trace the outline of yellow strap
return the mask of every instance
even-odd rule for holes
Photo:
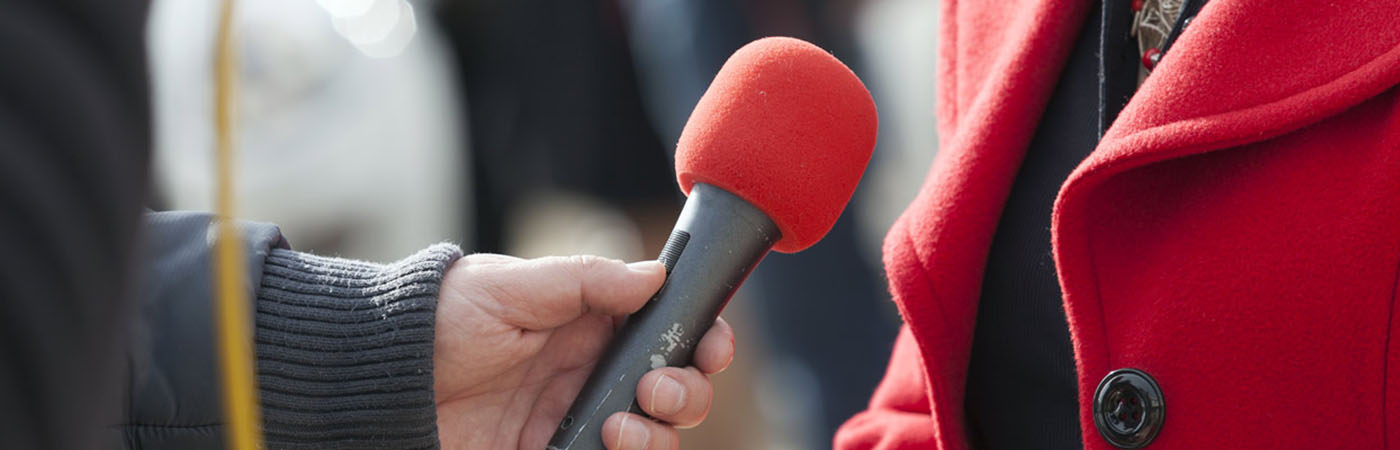
[[[251,307],[248,299],[242,242],[234,223],[233,161],[234,157],[232,117],[235,110],[234,98],[236,70],[232,34],[234,0],[223,0],[220,11],[214,62],[215,90],[214,109],[216,144],[216,237],[214,261],[216,297],[215,320],[223,383],[223,400],[227,425],[227,447],[231,450],[255,450],[263,447],[261,423],[253,359],[250,313]]]

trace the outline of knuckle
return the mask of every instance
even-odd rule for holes
[[[565,258],[568,264],[568,265],[581,272],[586,272],[600,265],[602,258],[594,255],[572,255]]]
[[[578,276],[582,277],[594,273],[599,270],[623,265],[622,261],[594,255],[573,255],[566,257],[566,263]]]

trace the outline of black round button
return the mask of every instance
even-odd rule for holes
[[[1151,443],[1161,429],[1165,414],[1164,399],[1160,388],[1154,379],[1144,372],[1136,369],[1125,368],[1110,372],[1099,384],[1095,393],[1093,407],[1095,425],[1100,435],[1115,447],[1127,449],[1140,449]]]

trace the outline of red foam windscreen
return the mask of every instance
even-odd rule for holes
[[[679,186],[688,195],[695,182],[713,185],[741,197],[767,214],[783,233],[774,250],[790,253],[806,249],[821,239],[834,224],[851,197],[869,161],[875,143],[878,124],[876,109],[868,90],[848,67],[820,48],[799,39],[777,37],[760,39],[741,48],[724,64],[690,116],[679,139],[675,160]]]

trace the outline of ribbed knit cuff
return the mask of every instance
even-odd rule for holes
[[[445,270],[462,253],[455,245],[437,244],[397,263],[382,265],[312,255],[274,248],[267,258],[257,297],[256,318],[256,347],[259,384],[267,441],[270,449],[438,449],[432,372],[435,306]]]

